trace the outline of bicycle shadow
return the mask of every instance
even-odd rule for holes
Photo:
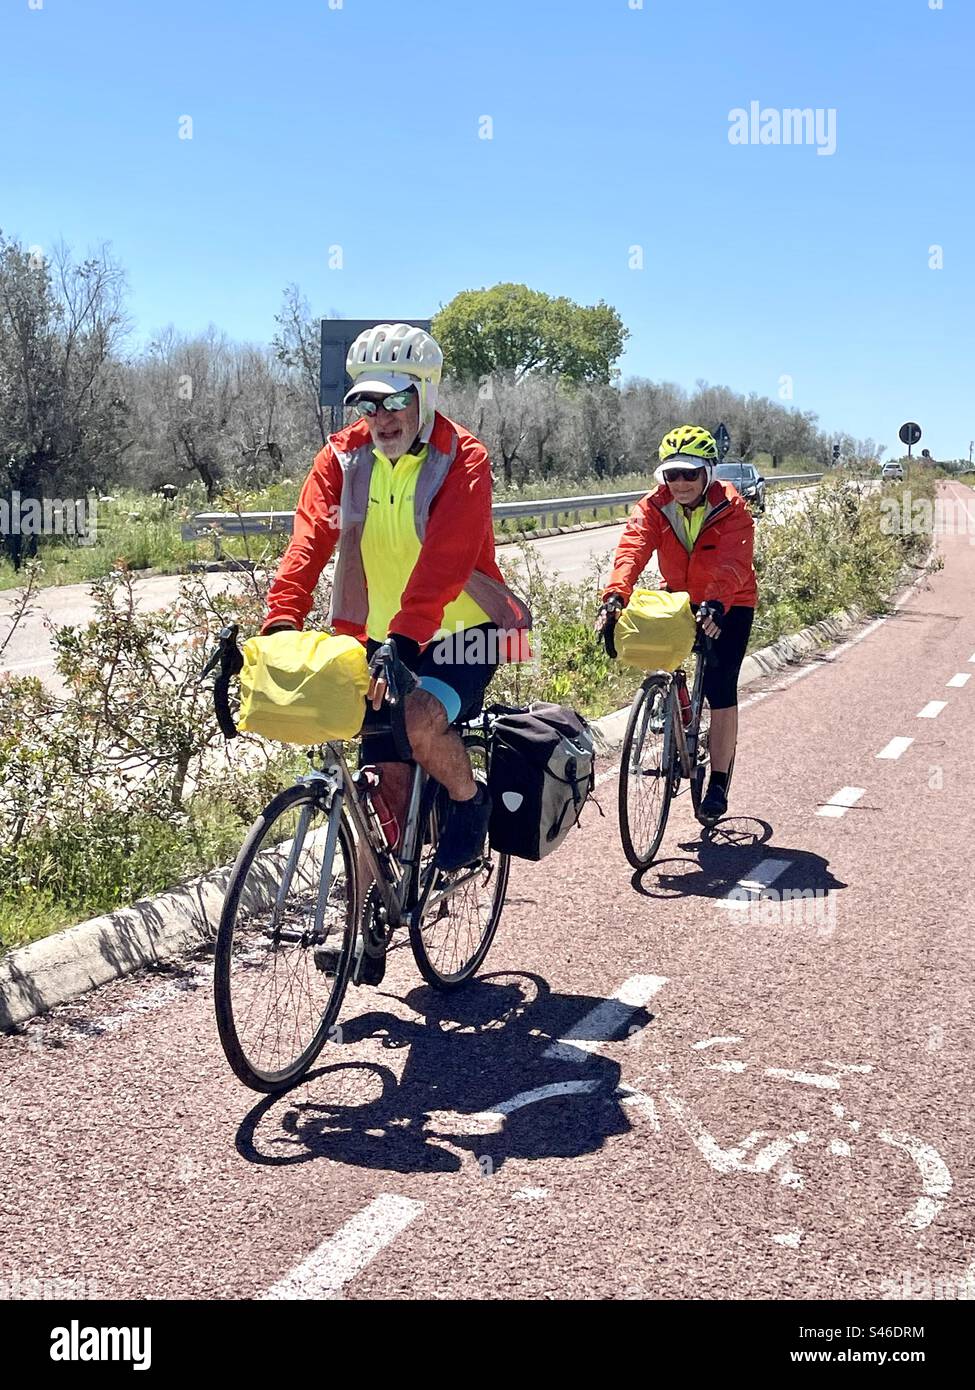
[[[237,1133],[237,1150],[248,1162],[278,1166],[321,1159],[390,1172],[458,1172],[470,1153],[485,1175],[496,1172],[510,1158],[574,1157],[597,1151],[607,1138],[632,1128],[619,1097],[620,1066],[606,1057],[557,1042],[571,1030],[574,1039],[588,1043],[622,1038],[653,1020],[650,1012],[614,1001],[571,994],[553,994],[544,978],[527,972],[501,972],[480,977],[460,992],[445,994],[422,984],[400,999],[416,1016],[410,1018],[379,1008],[353,1018],[341,1026],[341,1049],[328,1045],[333,1055],[349,1046],[376,1045],[388,1050],[409,1049],[399,1079],[392,1067],[368,1057],[318,1067],[291,1093],[262,1099],[243,1119]],[[599,1007],[598,1024],[587,1028],[581,1021]],[[363,1085],[373,1090],[361,1100]]]
[[[820,896],[846,888],[848,884],[834,876],[825,857],[806,850],[771,844],[773,829],[767,822],[751,817],[730,817],[703,831],[700,840],[681,842],[680,849],[691,852],[686,856],[657,860],[645,870],[637,871],[630,880],[634,889],[643,896],[653,899],[696,897],[726,899],[763,860],[779,861],[773,882],[776,894],[799,893]]]

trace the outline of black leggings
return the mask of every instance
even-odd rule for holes
[[[704,669],[704,694],[712,710],[737,707],[737,688],[738,676],[746,651],[754,617],[754,608],[742,606],[732,606],[722,617],[715,620],[720,628],[720,635],[713,641],[709,660]]]

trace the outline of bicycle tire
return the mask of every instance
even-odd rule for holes
[[[622,745],[618,788],[619,822],[622,847],[628,861],[634,869],[643,870],[649,867],[657,853],[665,831],[675,784],[674,767],[664,768],[664,753],[669,744],[672,751],[669,759],[672,765],[676,755],[672,738],[668,738],[666,724],[660,735],[658,755],[653,759],[655,767],[643,768],[643,746],[648,732],[652,701],[659,695],[665,714],[665,720],[672,720],[674,707],[669,678],[662,675],[652,675],[645,680],[631,707]],[[652,778],[655,785],[662,788],[659,807],[642,830],[630,809],[631,794],[642,789],[635,776],[638,771],[642,779]],[[634,756],[640,767],[634,767]],[[641,747],[635,748],[638,739]]]
[[[434,957],[431,944],[434,926],[448,920],[472,895],[466,888],[443,901],[433,922],[427,919],[425,903],[429,900],[437,877],[431,870],[430,860],[436,848],[439,821],[442,817],[446,795],[443,788],[431,780],[427,786],[422,811],[425,843],[428,847],[428,858],[424,864],[422,852],[418,852],[413,872],[409,918],[410,943],[417,967],[424,980],[435,989],[446,991],[458,988],[468,982],[481,966],[494,939],[504,904],[510,869],[510,857],[487,848],[485,878],[480,888],[486,899],[486,917],[481,926],[478,939],[457,969],[445,970]],[[488,755],[484,737],[473,734],[462,737],[465,747],[471,755],[475,777],[481,781],[487,781]],[[476,885],[477,880],[472,878],[469,886]]]
[[[355,846],[346,814],[342,811],[335,847],[344,876],[344,902],[336,910],[336,928],[342,935],[339,962],[333,977],[318,968],[312,951],[326,939],[315,926],[321,865],[315,873],[316,843],[306,841],[314,813],[319,812],[324,823],[314,833],[325,831],[329,818],[317,788],[298,784],[277,794],[254,822],[237,857],[226,890],[216,942],[214,977],[214,1003],[219,1038],[231,1069],[241,1082],[257,1092],[274,1093],[288,1088],[306,1074],[323,1047],[340,1010],[349,981],[358,924]],[[253,1001],[258,997],[258,980],[247,971],[258,969],[256,954],[263,950],[271,962],[270,992],[262,1025],[268,1025],[274,1003],[295,1001],[295,982],[301,988],[301,972],[309,992],[328,997],[307,1007],[310,1035],[306,1041],[294,1030],[296,1053],[282,1065],[272,1065],[259,1053],[264,1027],[256,1044],[243,1034],[253,1012],[253,1003],[245,1010],[248,983]],[[287,830],[283,817],[308,811],[290,880],[299,891],[295,904],[276,902],[271,912],[272,923],[292,913],[292,924],[284,928],[255,925],[287,845],[292,853],[299,834],[274,840],[275,831]],[[245,899],[249,876],[263,851],[276,857],[259,865],[251,882],[252,896]],[[284,974],[292,963],[296,973],[291,981]],[[298,863],[308,843],[310,859]],[[241,912],[242,901],[252,903],[250,910]],[[304,927],[312,910],[312,929]]]

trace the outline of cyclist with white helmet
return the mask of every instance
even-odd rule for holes
[[[709,744],[711,777],[698,814],[703,822],[712,823],[727,811],[727,785],[738,733],[737,680],[751,630],[758,593],[753,561],[754,523],[749,508],[732,485],[714,479],[718,453],[714,437],[701,426],[683,425],[667,433],[661,444],[655,478],[659,486],[636,504],[618,544],[613,567],[596,623],[597,632],[616,620],[655,551],[664,589],[688,593],[699,624],[707,636],[715,639],[710,663],[705,667],[704,694],[711,708]]]
[[[532,625],[529,611],[507,586],[495,561],[490,462],[484,444],[436,409],[444,356],[434,338],[422,329],[403,323],[378,325],[362,333],[349,350],[346,367],[354,383],[344,400],[358,416],[353,424],[328,438],[301,490],[292,537],[271,585],[265,632],[303,625],[321,572],[338,544],[329,620],[334,629],[365,642],[372,672],[360,761],[381,766],[382,799],[402,827],[411,776],[390,734],[368,732],[381,718],[387,663],[401,661],[421,682],[405,699],[406,729],[416,761],[447,790],[451,805],[438,850],[438,864],[448,871],[477,860],[482,848],[491,809],[486,789],[474,781],[469,757],[452,723],[477,711],[497,664],[517,653],[520,634]]]

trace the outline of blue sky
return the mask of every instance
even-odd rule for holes
[[[62,238],[78,253],[107,241],[127,272],[136,343],[168,323],[189,332],[214,324],[234,338],[267,341],[285,284],[296,280],[317,313],[352,317],[428,315],[462,289],[512,280],[587,303],[606,298],[631,330],[622,371],[692,386],[698,378],[777,398],[782,376],[792,377],[793,405],[817,412],[824,427],[873,437],[896,453],[898,424],[916,418],[935,457],[960,457],[975,434],[973,379],[973,5],[956,0],[802,0],[489,0],[57,0],[4,0],[0,20],[5,80],[0,100],[0,229],[43,248]],[[755,101],[763,108],[836,109],[836,153],[821,156],[813,145],[732,145],[728,114]],[[193,117],[193,139],[178,139],[180,116]],[[930,246],[943,247],[943,269],[929,269]],[[630,247],[642,247],[643,270],[629,269]],[[342,247],[343,268],[329,269],[329,247]],[[492,117],[493,139],[479,139],[480,117]]]

